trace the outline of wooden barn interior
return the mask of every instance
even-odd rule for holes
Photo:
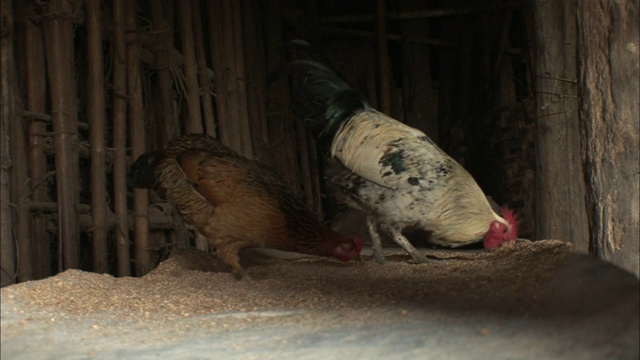
[[[394,352],[399,358],[630,359],[638,357],[639,196],[639,125],[638,0],[614,0],[1,0],[1,36],[0,227],[2,306],[2,358],[139,358],[142,344],[162,344],[148,351],[159,358],[301,358],[300,351],[311,351],[306,358],[375,358]],[[293,112],[291,78],[268,81],[271,74],[300,55],[290,44],[294,39],[305,40],[379,110],[421,131],[468,170],[496,206],[506,205],[517,212],[521,242],[488,251],[478,245],[455,250],[433,246],[422,233],[410,238],[415,246],[445,260],[442,264],[414,264],[387,238],[388,264],[378,265],[368,255],[355,262],[268,259],[249,253],[241,258],[251,277],[236,281],[218,261],[204,238],[191,230],[171,205],[156,191],[128,187],[127,170],[142,153],[161,149],[178,134],[207,133],[242,155],[273,167],[321,221],[346,234],[369,236],[363,214],[350,211],[327,195],[321,151],[315,138]]]
[[[292,39],[305,39],[365,95],[377,109],[427,133],[432,140],[469,170],[489,197],[518,211],[521,239],[559,239],[638,274],[638,163],[638,103],[625,95],[638,89],[622,78],[624,69],[610,75],[610,95],[593,106],[588,101],[599,94],[589,88],[594,80],[588,72],[602,72],[598,64],[585,60],[592,42],[561,18],[584,5],[549,1],[422,1],[418,0],[340,1],[98,1],[2,1],[2,285],[47,277],[70,268],[124,276],[148,274],[174,247],[201,247],[166,203],[151,192],[126,188],[126,169],[141,153],[162,148],[171,138],[184,133],[209,133],[243,155],[274,166],[319,216],[330,220],[336,211],[324,200],[321,173],[313,139],[293,115],[287,80],[266,84],[267,76],[295,55],[285,44]],[[615,31],[621,42],[637,43],[637,31],[616,28],[615,22],[598,31]],[[614,2],[610,11],[633,18],[633,2]],[[636,69],[627,74],[637,77],[637,62],[629,57],[609,66]],[[628,102],[628,112],[611,113],[606,104]],[[622,151],[606,150],[614,142]],[[554,48],[565,40],[573,45]]]

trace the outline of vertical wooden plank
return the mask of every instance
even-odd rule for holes
[[[139,38],[135,9],[136,1],[125,1],[125,21],[127,33],[126,60],[127,78],[129,129],[132,159],[136,159],[146,151],[146,138],[144,116],[143,111],[141,65],[140,61],[141,47]],[[142,276],[150,272],[150,258],[148,206],[148,189],[134,189],[134,210],[136,215],[134,229],[135,234],[134,243],[134,253],[136,276]]]
[[[24,38],[20,63],[24,66],[23,72],[26,104],[24,109],[37,113],[44,113],[46,104],[46,77],[44,53],[44,48],[41,29],[25,18],[20,24]],[[50,201],[46,185],[47,172],[46,157],[44,151],[44,144],[45,140],[41,134],[46,133],[46,126],[42,120],[32,119],[29,123],[29,169],[31,200],[42,203]],[[33,270],[33,278],[37,280],[45,278],[51,275],[50,236],[46,230],[47,216],[41,213],[31,213],[31,227]]]
[[[223,30],[221,21],[219,21],[217,13],[220,13],[220,1],[206,1],[207,22],[209,37],[211,57],[213,63],[214,77],[215,100],[218,119],[218,134],[221,142],[228,145],[230,141],[230,137],[228,131],[229,112],[227,94],[223,89],[222,82],[226,72],[223,56],[223,45],[221,39],[223,35]]]
[[[0,109],[1,113],[0,122],[1,129],[0,134],[0,245],[2,250],[0,254],[1,264],[1,286],[9,285],[16,282],[16,263],[14,241],[12,231],[14,223],[13,219],[11,177],[12,160],[10,151],[13,117],[13,101],[11,97],[15,95],[10,83],[10,55],[13,42],[12,30],[13,26],[13,18],[10,0],[2,0],[0,4],[2,16],[2,28],[9,32],[0,37],[0,94],[1,98]]]
[[[75,73],[74,64],[74,33],[72,15],[73,6],[69,0],[51,0],[44,11],[50,14],[59,14],[44,21],[44,29],[46,56],[51,98],[51,109],[54,135],[54,139],[58,216],[58,239],[61,245],[62,263],[60,269],[79,268],[79,226],[78,222],[79,166],[79,141],[77,125],[77,108],[74,78]]]
[[[231,7],[230,11],[231,17],[231,25],[233,29],[233,51],[236,77],[228,79],[235,83],[234,89],[237,93],[237,98],[238,118],[236,123],[239,128],[239,134],[243,156],[253,158],[253,154],[251,142],[251,136],[247,110],[248,105],[247,102],[245,64],[245,60],[243,42],[243,31],[241,19],[244,15],[240,10],[240,1],[234,0],[229,0]]]
[[[157,84],[160,96],[156,101],[160,101],[160,111],[155,114],[158,121],[157,126],[158,148],[166,145],[168,141],[177,136],[180,128],[179,120],[175,115],[173,96],[173,81],[171,71],[171,61],[170,50],[174,48],[173,43],[173,27],[170,19],[164,10],[166,1],[160,0],[151,0],[151,8],[152,28],[157,37],[160,47],[155,51],[156,59],[158,80]]]
[[[204,132],[211,136],[216,136],[216,127],[211,92],[211,86],[212,78],[209,76],[206,61],[206,53],[204,41],[202,20],[201,5],[200,0],[192,0],[192,10],[194,14],[193,19],[194,37],[196,57],[198,72],[199,87],[198,91],[201,98],[203,117],[203,122]]]
[[[610,261],[639,276],[639,218],[640,114],[640,86],[638,57],[639,53],[638,2],[626,1],[599,0],[595,3],[576,2],[577,19],[578,83],[581,90],[580,117],[582,140],[582,158],[584,162],[587,185],[587,205],[591,234],[591,250],[600,257]]]
[[[192,2],[190,0],[177,2],[178,17],[180,22],[180,31],[182,46],[183,69],[185,80],[187,107],[186,121],[183,124],[184,133],[201,133],[204,131],[202,123],[198,82],[197,65],[195,51],[193,24]]]
[[[91,197],[93,254],[94,271],[98,273],[109,273],[107,236],[109,225],[107,209],[105,138],[106,115],[105,111],[104,70],[102,44],[102,30],[100,0],[86,0],[87,48],[87,68],[88,72],[87,85],[88,95],[87,107],[90,130],[91,156]]]
[[[427,45],[403,42],[403,62],[404,94],[403,98],[405,121],[408,125],[421,129],[437,144],[439,143],[437,118],[435,102],[436,97],[434,91],[431,72],[431,56],[432,52]],[[425,37],[429,37],[429,19],[402,20],[401,25],[403,35],[407,37],[416,34]],[[425,3],[420,0],[404,0],[400,2],[403,11],[419,10],[424,9]]]
[[[390,75],[390,72],[386,25],[387,20],[386,19],[386,0],[377,0],[377,4],[376,8],[377,12],[376,35],[377,39],[378,61],[379,91],[381,111],[387,114],[391,113]]]
[[[286,181],[293,186],[295,191],[299,191],[298,182],[298,170],[295,137],[294,119],[291,109],[289,89],[285,81],[279,81],[270,85],[268,96],[267,121],[269,136],[269,153],[272,164],[276,164]],[[267,73],[271,73],[283,65],[285,60],[284,51],[278,47],[284,43],[282,23],[283,12],[286,5],[283,0],[276,0],[267,2],[267,7],[264,14],[266,34],[267,62]]]
[[[12,202],[15,206],[14,210],[15,212],[14,235],[17,257],[17,273],[18,281],[23,282],[33,279],[31,234],[29,220],[30,220],[29,205],[29,187],[27,155],[28,154],[27,143],[27,135],[25,131],[22,100],[18,93],[14,91],[14,95],[10,101],[13,101],[12,111],[11,115],[13,118],[14,123],[11,146],[11,157],[13,162],[12,171],[13,196]],[[16,67],[13,48],[10,48],[8,53],[9,85],[11,89],[19,89]]]
[[[127,146],[127,89],[126,46],[125,2],[129,0],[113,0],[113,25],[114,29],[113,78],[114,93],[113,104],[113,138],[114,158],[113,171],[114,193],[114,207],[116,218],[116,229],[115,234],[117,258],[117,276],[131,276],[129,230],[127,196],[126,176],[127,162],[126,152]]]
[[[566,1],[538,0],[534,5],[537,50],[536,73],[536,119],[536,236],[540,239],[556,239],[572,242],[578,250],[587,251],[589,244],[589,231],[586,213],[584,171],[580,154],[580,130],[579,126],[576,48],[575,3]]]
[[[267,155],[267,145],[269,142],[268,132],[266,128],[266,118],[265,75],[264,57],[265,55],[263,39],[262,26],[259,15],[260,7],[255,1],[247,0],[242,0],[241,3],[243,26],[243,37],[244,53],[253,55],[245,57],[245,73],[247,97],[247,112],[249,123],[252,142],[252,150],[255,158],[264,162],[268,162]]]

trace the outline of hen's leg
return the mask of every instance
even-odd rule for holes
[[[241,279],[246,276],[247,276],[246,272],[242,267],[239,262],[239,255],[238,257],[239,248],[233,245],[221,246],[219,245],[217,248],[217,256],[226,263],[231,266],[232,272],[237,279]]]
[[[377,263],[382,264],[385,262],[385,259],[379,234],[377,230],[377,223],[373,215],[367,215],[367,222],[368,228],[372,241],[372,246],[374,258]]]
[[[395,242],[399,245],[411,256],[412,260],[416,263],[422,263],[429,262],[432,261],[426,258],[424,254],[420,254],[415,248],[401,232],[401,229],[394,228],[390,228],[389,230]]]

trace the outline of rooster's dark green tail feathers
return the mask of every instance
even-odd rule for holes
[[[268,79],[268,84],[279,78],[289,74],[293,75],[292,80],[292,94],[294,101],[294,111],[297,117],[304,120],[306,125],[318,137],[326,137],[331,138],[342,122],[347,119],[355,112],[369,109],[366,98],[355,90],[351,86],[326,60],[312,50],[307,43],[301,40],[294,40],[289,44],[300,50],[300,54],[308,59],[291,61],[270,75]]]

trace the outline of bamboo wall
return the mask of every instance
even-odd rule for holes
[[[178,134],[206,132],[243,154],[274,165],[318,214],[330,212],[323,200],[316,148],[305,129],[295,123],[285,80],[266,87],[265,77],[289,57],[279,45],[296,36],[308,39],[345,73],[379,108],[423,130],[470,169],[497,202],[512,204],[523,214],[523,236],[533,238],[533,155],[529,58],[528,11],[525,3],[459,1],[451,2],[394,1],[342,2],[338,1],[162,0],[52,0],[47,2],[2,0],[2,285],[43,278],[72,267],[120,276],[145,275],[175,247],[208,247],[201,237],[191,238],[182,220],[152,191],[126,188],[126,168],[143,152],[156,149]]]

